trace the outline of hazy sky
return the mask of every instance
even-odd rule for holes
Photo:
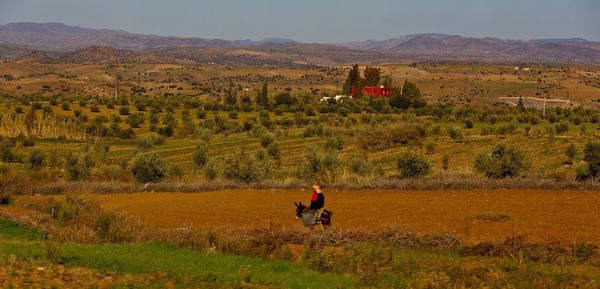
[[[199,0],[99,0],[95,1],[77,0],[0,0],[0,23],[25,22],[57,22],[85,27],[119,29],[131,32],[162,35],[230,39],[260,39],[266,37],[285,37],[304,42],[322,42],[327,43],[373,39],[382,40],[400,35],[431,32],[480,37],[486,36],[517,39],[582,37],[591,40],[600,40],[600,0],[449,0],[445,1],[421,0],[408,1],[376,0]]]

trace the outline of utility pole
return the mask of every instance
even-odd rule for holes
[[[465,98],[468,94],[468,81],[467,72],[464,73],[465,77],[464,88],[464,92]]]

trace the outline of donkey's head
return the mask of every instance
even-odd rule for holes
[[[297,219],[301,219],[302,217],[302,213],[306,208],[307,207],[300,202],[296,203],[295,201],[296,211],[296,217]]]

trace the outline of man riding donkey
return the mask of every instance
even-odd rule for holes
[[[302,204],[303,203],[296,204],[297,210],[297,218],[301,218],[304,224],[304,225],[311,226],[318,224],[325,225],[330,225],[331,220],[332,212],[327,210],[323,210],[325,203],[325,197],[321,190],[320,186],[315,183],[312,187],[313,192],[311,196],[310,205],[307,207]]]

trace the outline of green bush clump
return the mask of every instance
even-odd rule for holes
[[[324,146],[325,146],[325,149],[330,150],[340,150],[343,148],[344,142],[344,141],[341,136],[337,135],[335,137],[331,137],[327,138],[327,139]]]
[[[487,177],[494,178],[501,178],[522,176],[530,167],[530,160],[526,153],[522,150],[514,146],[508,145],[504,143],[497,144],[490,153],[481,153],[477,155],[474,163],[474,167],[476,171],[484,173]]]
[[[267,152],[270,157],[274,160],[280,160],[281,158],[280,146],[276,143],[271,143],[267,148]]]
[[[166,177],[167,173],[167,166],[166,162],[153,153],[142,153],[134,156],[129,164],[129,169],[135,179],[139,182],[145,183],[152,182],[157,182],[161,181]]]
[[[26,162],[28,169],[34,170],[36,171],[40,169],[44,166],[45,156],[42,152],[36,149],[33,149],[27,157]]]
[[[14,143],[14,142],[8,139],[2,139],[2,141],[0,141],[0,161],[7,163],[16,163],[20,161],[19,157],[16,153],[14,149],[15,144]]]
[[[298,168],[297,175],[298,177],[309,180],[315,180],[326,183],[335,182],[341,168],[342,163],[338,156],[338,150],[320,150],[314,145],[310,145],[306,147],[303,161]]]
[[[400,154],[397,161],[397,168],[399,176],[406,178],[418,178],[427,175],[431,172],[431,166],[427,160],[422,156],[414,152],[406,152]]]
[[[366,154],[362,154],[360,155],[356,155],[351,157],[348,164],[349,169],[352,173],[361,177],[365,177],[374,176],[381,177],[386,174],[382,167],[380,164],[373,162],[369,160]]]
[[[85,180],[93,175],[93,169],[95,166],[95,162],[91,155],[87,153],[83,152],[78,154],[73,154],[69,153],[65,158],[65,163],[66,167],[65,170],[67,179],[73,181]]]
[[[260,137],[260,143],[263,148],[267,148],[271,143],[273,143],[274,138],[272,134],[268,132],[264,132]]]
[[[143,150],[147,150],[155,146],[164,144],[166,138],[160,135],[149,135],[151,136],[146,136],[142,138],[138,141],[137,147]]]
[[[584,159],[587,163],[587,172],[589,177],[593,178],[597,178],[600,173],[600,142],[595,142],[589,141],[586,145],[584,149]]]
[[[209,149],[208,144],[203,142],[197,145],[193,153],[192,158],[195,167],[198,168],[202,168],[207,164],[208,160],[208,151]]]
[[[383,126],[375,128],[368,128],[361,131],[358,136],[358,142],[361,147],[366,150],[384,150],[392,147],[398,145],[412,143],[421,143],[426,136],[426,130],[424,126],[420,124],[401,124],[399,125]]]
[[[224,167],[224,178],[235,180],[246,183],[258,182],[270,176],[271,168],[267,154],[263,151],[259,151],[253,156],[248,153],[243,147],[233,156],[225,160]]]

